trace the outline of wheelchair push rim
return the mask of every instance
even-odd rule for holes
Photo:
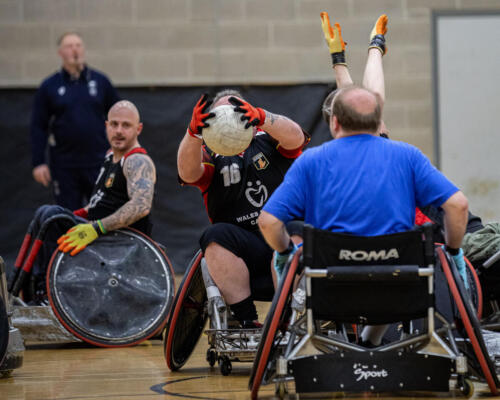
[[[205,307],[207,296],[202,275],[201,264],[201,260],[203,255],[200,249],[190,262],[175,297],[173,308],[167,324],[167,331],[164,340],[164,353],[167,365],[170,370],[175,371],[181,368],[187,361],[195,347],[202,333],[208,317]]]
[[[465,295],[466,290],[457,271],[451,267],[445,254],[442,248],[438,247],[437,250],[442,269],[446,277],[451,293],[456,305],[466,332],[468,336],[475,355],[479,363],[485,379],[493,395],[498,395],[498,388],[500,385],[496,373],[495,368],[492,363],[483,340],[476,313]]]
[[[251,391],[251,398],[256,400],[258,392],[265,374],[266,369],[280,323],[285,310],[285,306],[291,295],[300,256],[302,252],[301,247],[294,256],[291,262],[285,267],[285,277],[280,283],[274,297],[263,327],[262,336],[252,368],[251,375],[249,381],[249,388]]]
[[[160,247],[149,237],[132,228],[123,228],[101,237],[80,253],[73,257],[56,250],[53,254],[47,270],[47,293],[51,308],[58,319],[67,330],[77,337],[86,342],[99,347],[123,347],[135,345],[155,335],[164,328],[172,304],[174,291],[174,273],[169,259]]]

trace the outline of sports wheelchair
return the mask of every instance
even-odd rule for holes
[[[134,345],[161,333],[167,320],[174,294],[174,274],[172,266],[162,247],[147,236],[132,228],[120,229],[100,237],[75,256],[55,250],[47,268],[46,287],[49,306],[30,306],[19,297],[21,290],[28,293],[26,282],[31,275],[33,264],[53,223],[62,223],[68,227],[74,225],[74,218],[65,211],[42,220],[38,212],[29,227],[15,263],[9,290],[14,302],[19,305],[14,308],[14,318],[27,341],[39,343],[52,342],[84,341],[93,345],[103,347],[121,347]],[[33,228],[36,222],[41,226],[35,236]]]
[[[169,318],[164,339],[164,354],[168,368],[173,371],[179,370],[188,360],[204,330],[205,324],[209,319],[209,327],[204,331],[208,338],[209,347],[206,353],[206,360],[212,368],[218,361],[220,370],[223,375],[229,375],[232,370],[232,362],[253,362],[261,337],[261,328],[243,329],[239,327],[239,323],[233,319],[230,311],[224,301],[219,290],[211,278],[201,250],[196,253],[189,264],[175,298]],[[259,277],[254,277],[251,282],[253,298],[258,301],[271,301],[273,287],[268,287],[271,282],[261,282]]]
[[[473,393],[472,377],[486,381],[492,394],[498,395],[499,382],[483,341],[477,316],[456,267],[441,247],[434,247],[431,226],[425,226],[413,231],[374,237],[360,237],[324,231],[305,225],[303,253],[298,252],[286,267],[263,328],[262,337],[254,362],[249,383],[252,399],[257,398],[260,385],[275,383],[277,395],[284,397],[290,383],[295,382],[295,392],[302,394],[315,394],[337,392],[383,392],[420,391],[447,392],[457,390],[468,396]],[[402,328],[394,341],[371,347],[358,340],[359,326],[380,325],[384,324],[401,324]],[[293,283],[296,275],[300,270],[302,279],[294,292]],[[445,293],[434,291],[439,282],[445,285]],[[443,310],[435,307],[437,303],[444,303]]]
[[[19,330],[12,324],[12,313],[9,306],[4,260],[0,256],[0,378],[6,378],[10,376],[14,369],[22,367],[25,349],[22,337]]]
[[[478,272],[482,290],[482,297],[484,300],[485,305],[483,313],[484,317],[481,322],[483,328],[495,331],[500,331],[500,250],[489,258],[483,261],[473,263]]]

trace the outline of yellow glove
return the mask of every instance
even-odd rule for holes
[[[346,44],[343,40],[341,34],[341,28],[339,23],[335,23],[333,29],[330,23],[329,17],[327,12],[321,12],[320,16],[322,23],[322,27],[327,45],[328,45],[332,58],[332,62],[334,66],[339,64],[342,65],[346,65],[345,58],[345,46]]]
[[[387,28],[388,18],[386,14],[382,14],[377,20],[370,34],[370,43],[369,48],[376,48],[380,50],[384,56],[387,51],[385,44],[385,36],[384,36],[387,32]]]
[[[72,256],[77,254],[96,239],[102,234],[106,233],[100,220],[93,224],[79,224],[69,229],[67,233],[63,235],[57,240],[58,250],[66,253],[72,250],[70,254]]]

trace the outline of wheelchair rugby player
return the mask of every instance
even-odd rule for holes
[[[66,329],[78,338],[99,346],[122,346],[136,344],[161,331],[165,323],[173,296],[173,271],[169,261],[162,249],[149,237],[152,228],[151,213],[156,176],[154,163],[138,140],[143,128],[137,108],[131,101],[123,100],[113,105],[109,111],[106,126],[107,137],[111,147],[105,158],[88,205],[84,208],[73,211],[57,206],[43,206],[38,209],[26,235],[15,263],[15,270],[9,285],[9,291],[16,297],[22,288],[26,301],[36,305],[46,305],[49,301],[55,315]],[[32,273],[34,277],[35,289],[30,299],[26,279]]]

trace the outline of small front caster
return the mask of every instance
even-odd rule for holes
[[[232,370],[232,366],[231,362],[227,356],[223,356],[219,358],[220,368],[222,375],[226,376],[230,374]]]
[[[209,348],[207,351],[206,355],[206,359],[210,366],[213,367],[215,364],[217,360],[217,354],[214,348]]]

